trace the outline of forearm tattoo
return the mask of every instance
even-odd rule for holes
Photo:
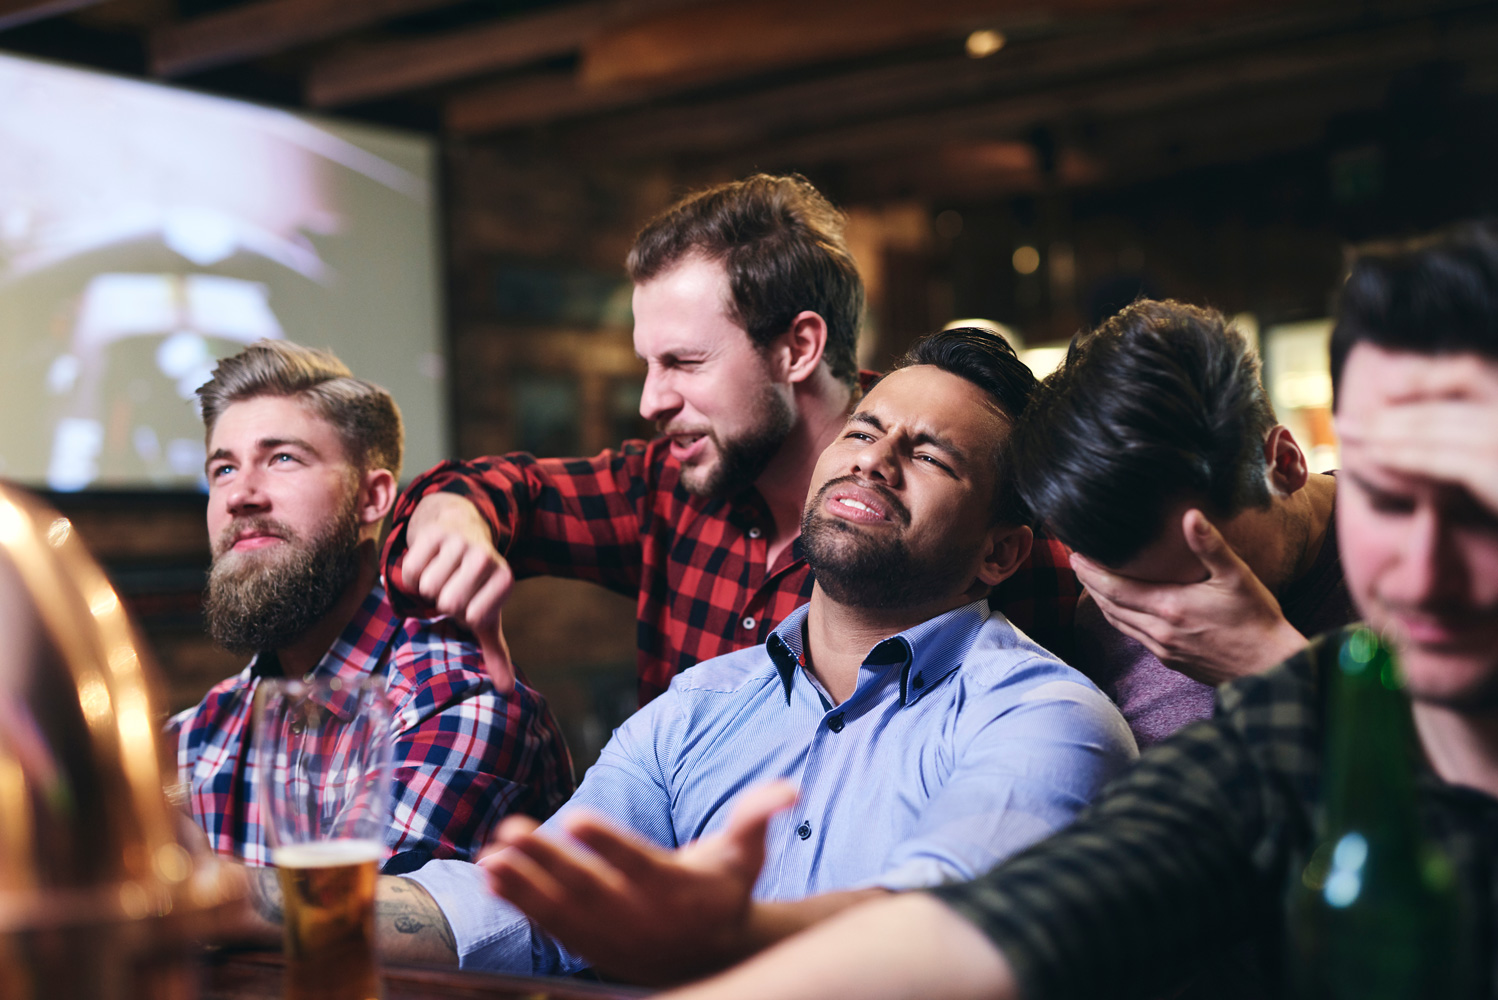
[[[276,869],[272,867],[248,868],[251,903],[257,914],[267,922],[279,926],[284,922],[284,903]]]
[[[377,894],[376,915],[382,953],[397,961],[454,963],[457,957],[455,938],[442,912],[428,893],[415,883],[401,877],[381,877]]]
[[[431,896],[417,884],[399,877],[381,876],[377,885],[375,917],[380,950],[387,960],[398,962],[452,964],[457,961],[456,941],[448,922]],[[250,900],[255,912],[270,925],[281,926],[284,921],[284,900],[275,867],[247,869]]]

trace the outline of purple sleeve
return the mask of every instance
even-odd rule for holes
[[[1142,645],[1114,629],[1088,595],[1084,594],[1077,607],[1075,619],[1075,664],[1116,703],[1132,731],[1141,751],[1189,724],[1213,716],[1214,689],[1165,666]]]

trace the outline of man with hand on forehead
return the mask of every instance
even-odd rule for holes
[[[802,177],[760,175],[691,194],[645,226],[629,253],[636,351],[647,367],[639,413],[661,431],[653,442],[632,441],[588,459],[538,458],[522,453],[441,464],[415,480],[397,506],[383,564],[396,608],[450,614],[476,633],[498,687],[511,684],[515,673],[501,629],[501,613],[515,579],[541,575],[584,579],[636,600],[640,704],[662,693],[676,674],[707,658],[765,642],[776,625],[810,597],[812,581],[799,538],[801,511],[817,456],[835,438],[861,390],[856,354],[864,287],[844,236],[845,217]],[[1064,547],[1040,534],[1029,557],[994,591],[994,605],[1048,648],[1065,648],[1078,590]]]
[[[1282,996],[1288,987],[1279,962],[1286,938],[1285,889],[1307,869],[1323,799],[1326,686],[1348,632],[1329,632],[1274,669],[1220,687],[1216,718],[1189,727],[1153,748],[1070,827],[974,881],[859,907],[709,983],[671,995],[672,1000],[821,1000],[829,995],[916,1000],[1171,996],[1196,974],[1249,955],[1249,965],[1234,965],[1236,993]],[[1476,984],[1473,996],[1492,997],[1498,941],[1498,594],[1498,248],[1498,231],[1468,225],[1426,242],[1368,249],[1355,261],[1341,293],[1331,349],[1336,425],[1342,446],[1337,523],[1345,580],[1364,621],[1396,645],[1420,753],[1413,762],[1417,821],[1422,836],[1450,862],[1461,922],[1453,948],[1467,966],[1453,970],[1454,981]]]
[[[816,580],[809,603],[791,612],[762,644],[709,660],[674,678],[668,690],[619,727],[571,801],[538,832],[530,822],[503,828],[505,847],[476,866],[438,861],[407,877],[425,888],[446,916],[463,967],[557,974],[593,965],[614,976],[656,984],[724,966],[843,908],[888,892],[973,877],[1007,855],[1065,825],[1134,755],[1133,741],[1116,709],[1095,687],[988,608],[987,594],[1025,560],[1032,534],[1006,468],[1006,436],[1033,389],[1034,377],[1002,339],[982,331],[954,329],[923,340],[865,396],[817,461],[800,524],[802,544]]]

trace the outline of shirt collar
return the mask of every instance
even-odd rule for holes
[[[316,666],[308,673],[307,678],[336,679],[339,684],[313,697],[340,718],[347,720],[351,715],[349,708],[357,683],[384,663],[383,651],[398,627],[398,621],[382,585],[377,582],[345,628]]]
[[[865,657],[864,668],[882,672],[892,665],[903,664],[900,678],[902,703],[908,705],[918,700],[961,664],[973,642],[991,614],[986,599],[981,599],[921,623],[876,644]],[[796,608],[773,631],[767,642],[767,650],[783,685],[789,703],[798,667],[805,667],[804,626],[809,610],[809,604]]]

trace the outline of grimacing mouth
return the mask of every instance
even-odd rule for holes
[[[909,526],[912,517],[903,503],[886,488],[877,483],[865,482],[855,475],[848,475],[831,480],[822,487],[816,498],[817,504],[838,502],[852,508],[869,512],[888,520]],[[839,489],[845,492],[839,496]]]

